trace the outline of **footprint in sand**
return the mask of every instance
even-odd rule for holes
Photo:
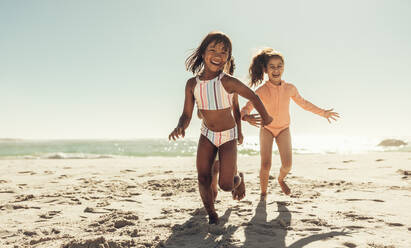
[[[346,168],[337,168],[332,167],[328,168],[328,170],[349,170]]]
[[[145,173],[145,174],[138,175],[138,177],[152,177],[156,175],[156,173],[150,172],[149,173]]]
[[[343,216],[352,220],[376,220],[375,218],[366,216],[359,215],[352,211],[347,212],[343,212],[337,211],[338,216],[339,215],[343,215]],[[368,222],[372,223],[369,221],[368,221]]]
[[[56,215],[62,212],[60,211],[48,211],[47,213],[39,215],[40,218],[45,219],[50,219],[54,217]]]
[[[95,209],[90,207],[86,207],[83,212],[86,213],[96,213],[98,214],[103,213],[107,213],[109,212],[104,212],[95,210]]]
[[[238,216],[248,216],[252,215],[252,210],[250,209],[244,209],[243,211],[239,210],[240,211],[234,213]]]
[[[344,160],[341,162],[346,163],[351,163],[356,161],[354,160]]]
[[[173,193],[171,192],[165,192],[167,193],[163,193],[162,192],[161,197],[168,197],[173,195]]]
[[[9,190],[2,190],[4,191],[0,191],[0,193],[15,193],[15,191]]]
[[[403,179],[408,179],[408,176],[411,175],[411,171],[407,170],[404,170],[401,169],[397,170],[397,174],[398,172],[399,174],[404,176],[400,177]]]
[[[371,248],[395,248],[395,246],[393,245],[386,245],[371,243],[366,244]]]
[[[317,219],[301,219],[302,222],[307,223],[308,223],[318,226],[330,227],[330,226],[325,220]]]
[[[323,229],[319,228],[307,228],[303,229],[303,231],[320,231]]]
[[[24,231],[23,230],[23,234],[27,236],[31,236],[29,237],[38,235],[37,232],[33,231],[26,231],[28,230]]]
[[[372,217],[362,216],[354,214],[346,214],[345,216],[354,220],[370,220],[375,218]]]
[[[240,203],[248,205],[252,205],[252,202],[247,200],[243,200],[245,201],[240,201]]]
[[[168,228],[172,226],[170,223],[162,223],[160,224],[154,225],[154,227],[159,228],[163,227],[164,228]]]
[[[349,226],[348,226],[343,227],[351,230],[358,229],[363,229],[366,227],[360,226],[351,225]]]
[[[381,202],[385,202],[384,200],[376,199],[358,199],[352,198],[354,199],[344,199],[347,201],[368,201]]]
[[[99,202],[96,204],[96,207],[105,207],[110,205],[112,203],[110,203],[106,200]]]
[[[386,222],[387,225],[392,226],[405,226],[403,224],[399,223],[392,223]]]
[[[31,195],[21,195],[17,196],[15,201],[13,202],[20,202],[29,200],[35,198],[34,195],[30,194]]]
[[[343,245],[350,248],[354,248],[358,246],[357,245],[353,243],[349,242],[345,242],[344,244],[343,242]]]
[[[38,174],[36,172],[32,171],[21,171],[17,173],[22,174],[28,174],[33,175]]]

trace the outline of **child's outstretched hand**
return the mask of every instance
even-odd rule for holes
[[[250,124],[257,127],[260,127],[262,123],[262,119],[260,115],[258,114],[253,114],[249,115],[244,115],[242,118],[242,120],[246,121]]]
[[[172,137],[173,141],[174,140],[178,139],[179,137],[180,136],[184,138],[185,134],[185,130],[181,127],[177,127],[170,133],[169,138],[170,141]]]
[[[330,110],[325,110],[325,116],[324,116],[328,121],[330,124],[331,122],[330,118],[331,119],[335,121],[337,121],[337,118],[340,118],[339,114],[337,112],[333,112],[333,109],[328,109]]]

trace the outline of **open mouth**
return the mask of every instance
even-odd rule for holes
[[[219,66],[223,63],[222,62],[218,60],[218,61],[213,59],[209,62],[211,62],[211,64],[218,66]]]
[[[272,74],[273,77],[280,77],[280,74]]]

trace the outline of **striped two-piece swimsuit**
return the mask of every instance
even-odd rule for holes
[[[229,108],[231,108],[232,104],[233,94],[229,94],[225,89],[222,84],[221,80],[226,73],[222,72],[216,78],[209,80],[205,81],[201,81],[197,75],[196,79],[197,83],[194,89],[194,95],[198,109],[203,110],[219,110]],[[237,128],[236,126],[230,129],[218,132],[210,130],[204,123],[204,120],[201,127],[201,134],[208,138],[216,147],[218,147],[227,142],[238,138]]]

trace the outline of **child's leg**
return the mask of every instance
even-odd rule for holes
[[[241,173],[237,176],[237,140],[232,140],[225,143],[219,147],[219,155],[220,167],[219,180],[218,180],[220,188],[225,191],[233,191],[233,198],[240,200],[245,197],[245,186],[243,178],[243,174]]]
[[[197,165],[198,178],[200,195],[202,199],[204,206],[209,216],[209,223],[214,224],[218,223],[218,216],[215,210],[214,205],[214,194],[211,186],[212,178],[212,166],[217,152],[217,148],[204,136],[200,134],[200,139],[198,145],[196,167]]]
[[[214,202],[215,202],[218,192],[217,183],[218,185],[218,175],[220,166],[219,164],[219,160],[216,160],[213,165],[212,168],[212,184],[211,186],[213,191],[214,197]]]
[[[291,169],[292,163],[292,149],[290,133],[289,128],[286,129],[280,132],[280,134],[276,137],[276,141],[279,151],[282,165],[281,166],[278,181],[280,185],[282,190],[286,195],[290,195],[290,190],[286,183],[285,184],[284,179]]]
[[[260,181],[261,195],[264,201],[267,194],[267,190],[269,177],[270,167],[271,169],[272,154],[273,136],[270,131],[264,128],[260,128],[260,155],[261,159],[260,176]]]

